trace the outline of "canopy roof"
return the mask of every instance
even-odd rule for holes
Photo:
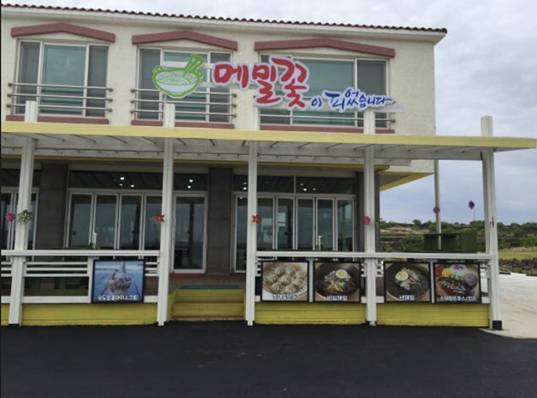
[[[19,154],[22,137],[29,136],[36,140],[36,156],[112,157],[121,158],[154,158],[162,152],[164,138],[173,138],[177,141],[176,158],[181,159],[243,161],[247,159],[249,140],[258,142],[260,160],[305,163],[362,163],[365,148],[374,147],[377,164],[407,165],[410,160],[421,159],[464,160],[480,160],[482,151],[491,150],[498,152],[536,148],[537,140],[532,138],[491,137],[475,136],[445,136],[386,134],[329,133],[314,131],[306,132],[193,128],[177,127],[173,128],[138,126],[120,126],[83,124],[4,122],[2,126],[2,155]]]

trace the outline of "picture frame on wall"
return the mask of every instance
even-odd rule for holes
[[[388,261],[384,263],[384,303],[430,303],[432,299],[431,272],[431,264],[427,262],[399,261]]]
[[[480,304],[482,301],[481,288],[480,265],[476,262],[437,262],[433,264],[434,270],[435,303]]]
[[[309,263],[305,261],[263,261],[261,264],[261,278],[262,282],[261,293],[261,301],[266,302],[309,302]]]
[[[94,260],[93,266],[93,270],[91,298],[92,303],[144,303],[145,260],[135,260]]]
[[[361,263],[349,262],[340,262],[320,261],[313,264],[313,302],[343,303],[361,303]]]

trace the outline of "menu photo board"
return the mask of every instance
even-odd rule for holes
[[[261,301],[284,302],[308,302],[309,294],[309,271],[308,262],[284,261],[266,261],[261,263],[262,282]]]
[[[435,296],[436,303],[481,303],[481,293],[480,272],[478,263],[461,262],[436,262],[434,266]]]
[[[430,264],[427,262],[410,262],[399,261],[395,262],[384,262],[384,295],[385,303],[422,303],[431,301],[431,283]]]
[[[348,262],[314,262],[314,302],[328,302],[341,303],[345,302],[352,303],[360,303],[361,296],[360,291],[360,276],[361,264]]]
[[[145,264],[144,260],[95,260],[93,266],[92,293],[92,303],[141,303],[144,299],[144,286]]]

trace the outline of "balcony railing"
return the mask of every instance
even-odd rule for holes
[[[266,126],[283,126],[287,125],[302,126],[323,126],[347,128],[363,128],[364,120],[364,116],[363,112],[343,112],[343,113],[331,111],[302,111],[275,108],[271,109],[263,109],[260,113],[260,124]],[[376,128],[381,129],[392,129],[395,122],[394,115],[389,113],[376,113]]]
[[[171,103],[175,104],[175,120],[179,122],[198,122],[221,123],[232,123],[232,119],[236,117],[234,99],[236,94],[231,93],[228,89],[216,88],[207,89],[201,88],[183,99],[173,99],[155,89],[142,89],[139,88],[130,90],[134,95],[134,99],[130,101],[133,105],[131,112],[134,120],[155,121],[163,121],[163,107],[164,103]]]
[[[108,94],[114,90],[109,87],[50,84],[18,83],[9,83],[12,92],[7,94],[10,101],[7,105],[13,115],[23,115],[25,111],[25,103],[29,100],[37,102],[39,115],[56,116],[89,117],[106,117],[107,113],[113,110],[107,105],[113,100]]]

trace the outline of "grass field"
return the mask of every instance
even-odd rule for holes
[[[530,249],[505,250],[501,250],[499,254],[501,259],[506,260],[525,260],[530,259],[537,258],[537,248],[528,248]]]

